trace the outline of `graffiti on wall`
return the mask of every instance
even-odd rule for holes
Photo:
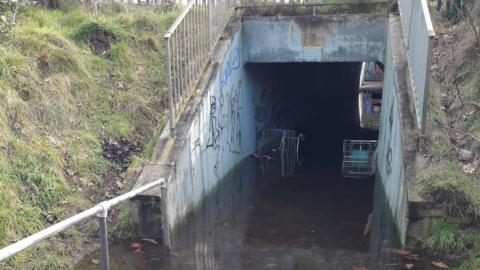
[[[232,50],[232,51],[229,55],[225,63],[223,71],[221,74],[220,81],[220,91],[222,91],[225,86],[227,86],[229,80],[231,76],[234,71],[239,69],[240,67],[240,52],[239,48],[236,48]]]
[[[379,62],[375,62],[371,61],[373,62],[365,62],[364,78],[362,79],[365,81],[383,81],[384,73],[383,69],[380,63]]]
[[[389,112],[388,121],[389,127],[388,132],[389,134],[387,146],[387,150],[385,158],[385,172],[386,170],[388,176],[391,175],[392,169],[392,160],[393,152],[391,144],[392,143],[393,123],[394,105],[392,101]]]
[[[231,94],[228,100],[228,118],[230,126],[230,131],[228,143],[230,152],[239,155],[242,143],[241,122],[241,96],[240,98],[242,81],[240,80],[237,87],[232,88]]]
[[[217,100],[216,96],[210,96],[209,123],[209,135],[210,135],[207,141],[206,147],[207,149],[212,147],[216,150],[218,150],[220,146],[218,143],[218,140],[221,134],[224,127],[222,125],[217,114]]]
[[[273,86],[269,86],[264,88],[261,93],[255,107],[255,114],[256,128],[257,136],[260,136],[265,128],[274,128],[284,126],[285,121],[288,117],[289,113],[289,106],[285,105],[292,101],[288,96],[280,95],[281,92],[277,88]]]
[[[212,170],[216,177],[221,177],[221,160],[224,156],[225,151],[237,155],[241,155],[242,143],[242,80],[233,71],[240,69],[240,50],[237,48],[232,51],[224,63],[224,67],[220,75],[220,88],[215,88],[211,89],[206,110],[207,118],[205,122],[206,126],[200,126],[198,134],[194,135],[191,142],[192,158],[192,165],[195,160],[192,156],[197,156],[208,151],[211,158]],[[199,138],[204,134],[205,138]]]

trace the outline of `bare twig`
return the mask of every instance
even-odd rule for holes
[[[463,11],[459,13],[459,14],[467,19],[473,30],[475,37],[475,44],[478,49],[480,46],[480,39],[479,32],[472,17],[471,13],[468,7],[464,5],[460,6],[459,7],[456,3],[454,7],[458,10]],[[470,8],[474,8],[473,6]]]
[[[472,17],[470,11],[466,8],[465,7],[464,11],[473,29],[476,39],[476,46],[477,48],[480,47],[480,39],[479,35],[478,30]]]
[[[11,21],[11,24],[14,25],[16,24],[16,16],[18,9],[18,4],[16,4],[14,10]]]
[[[468,132],[464,134],[475,140],[479,142],[480,142],[480,138],[478,138],[474,135],[470,133],[469,134]]]
[[[461,96],[459,88],[457,83],[457,79],[455,75],[454,75],[453,79],[453,83],[455,87],[457,94],[458,97],[461,103],[462,109],[464,106],[464,102],[462,96]],[[451,45],[452,57],[453,66],[457,65],[455,63],[455,61],[454,46],[452,41]]]

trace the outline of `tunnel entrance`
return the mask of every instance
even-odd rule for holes
[[[261,136],[263,130],[277,128],[294,130],[305,135],[300,152],[302,164],[293,174],[282,178],[278,172],[267,174],[261,169],[261,158],[246,158],[221,180],[216,188],[177,227],[171,236],[171,248],[168,253],[162,248],[147,241],[145,250],[140,260],[132,254],[127,244],[119,247],[116,263],[117,269],[132,269],[139,263],[139,269],[210,269],[326,269],[349,270],[353,268],[384,269],[386,264],[397,263],[397,258],[385,257],[384,249],[395,247],[394,228],[385,207],[382,187],[377,186],[381,183],[372,177],[365,179],[343,178],[341,173],[343,140],[348,139],[377,140],[377,131],[360,128],[358,94],[361,63],[334,63],[324,64],[302,63],[286,63],[282,64],[247,64],[244,68],[243,91],[251,91],[257,139]],[[219,99],[219,107],[237,97],[229,95]],[[372,228],[365,234],[366,223],[373,219]],[[89,259],[77,269],[88,269]]]
[[[272,247],[286,242],[299,246],[319,246],[323,248],[362,251],[368,250],[369,243],[362,234],[367,219],[372,210],[374,182],[374,177],[363,179],[347,179],[342,177],[343,144],[344,140],[377,140],[378,131],[361,128],[359,120],[359,83],[362,72],[362,63],[300,63],[246,64],[245,69],[246,77],[262,107],[262,115],[257,111],[257,117],[261,116],[264,124],[257,126],[257,142],[262,139],[260,135],[263,128],[295,130],[299,134],[304,134],[305,140],[300,143],[300,154],[301,164],[291,176],[279,180],[279,173],[271,172],[267,177],[271,181],[263,181],[264,185],[260,188],[257,203],[260,209],[254,210],[251,217],[253,226],[247,229],[247,234],[258,241],[268,242]],[[275,227],[275,233],[270,232]]]
[[[361,128],[359,121],[359,80],[361,73],[362,63],[354,63],[285,63],[263,64],[246,64],[245,69],[247,81],[252,88],[261,104],[256,109],[256,118],[262,118],[264,124],[256,126],[257,134],[257,143],[260,138],[262,130],[266,128],[277,128],[293,130],[304,135],[306,139],[301,143],[300,154],[302,161],[301,171],[326,171],[335,176],[339,176],[342,163],[342,142],[347,139],[376,140],[379,132]]]

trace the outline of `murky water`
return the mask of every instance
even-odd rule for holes
[[[158,245],[146,241],[140,252],[133,252],[128,243],[111,244],[111,259],[112,269],[178,269],[182,270],[245,269],[346,269],[351,270],[355,267],[365,267],[369,269],[402,269],[402,263],[386,249],[395,245],[395,230],[384,208],[384,199],[381,186],[375,184],[374,179],[364,180],[348,180],[340,178],[337,170],[313,169],[301,169],[291,177],[284,179],[274,175],[264,176],[257,167],[256,161],[248,159],[235,169],[205,201],[197,211],[187,218],[172,237],[172,249],[168,251]],[[84,259],[76,268],[81,269],[98,269],[99,266],[92,263],[92,259],[98,257],[98,253]],[[369,213],[373,213],[373,223],[368,237],[363,235]]]

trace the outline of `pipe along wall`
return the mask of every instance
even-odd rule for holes
[[[305,166],[330,168],[333,172],[340,173],[343,139],[379,139],[377,182],[381,182],[385,190],[387,204],[390,208],[399,232],[401,241],[405,242],[407,227],[407,198],[405,185],[405,170],[403,150],[402,127],[406,127],[400,116],[401,103],[398,99],[401,85],[396,80],[393,60],[394,50],[388,46],[392,41],[392,25],[398,20],[387,15],[371,14],[349,16],[325,15],[310,17],[281,17],[232,19],[213,54],[211,62],[197,88],[199,93],[193,96],[179,121],[173,139],[166,131],[161,137],[151,164],[144,169],[137,183],[141,185],[160,176],[168,179],[166,190],[145,194],[136,198],[133,203],[140,236],[163,236],[166,244],[170,245],[170,236],[185,219],[237,164],[256,151],[257,140],[264,128],[291,128],[305,134],[307,138],[304,148]],[[382,108],[380,136],[374,132],[362,131],[359,127],[357,111],[357,91],[361,61],[380,61],[386,63],[384,95],[386,99]]]

